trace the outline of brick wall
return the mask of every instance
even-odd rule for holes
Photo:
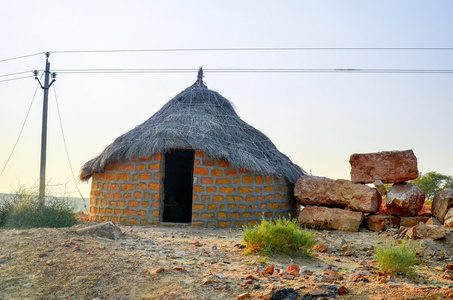
[[[263,176],[244,169],[233,169],[228,162],[211,158],[200,151],[196,151],[194,163],[193,199],[192,210],[192,225],[201,225],[221,227],[240,226],[244,225],[251,226],[258,223],[262,216],[268,219],[295,213],[296,205],[292,195],[292,186],[284,179],[280,179],[273,176]],[[160,210],[163,206],[163,185],[164,163],[162,155],[157,154],[149,157],[119,164],[108,165],[104,173],[97,173],[93,175],[90,202],[90,219],[119,222],[139,225],[160,224],[162,214]]]

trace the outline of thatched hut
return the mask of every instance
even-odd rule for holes
[[[158,224],[164,222],[225,227],[257,224],[263,216],[268,219],[291,214],[297,207],[292,195],[292,186],[305,172],[277,149],[268,137],[239,118],[230,102],[218,93],[208,89],[202,79],[202,69],[200,69],[196,83],[181,92],[145,122],[119,137],[98,156],[84,164],[79,178],[85,181],[92,177],[90,204],[90,219],[135,224]]]

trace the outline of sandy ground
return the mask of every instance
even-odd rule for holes
[[[388,232],[378,233],[364,230],[356,233],[333,231],[316,231],[318,241],[330,247],[327,253],[315,251],[312,259],[300,258],[294,259],[277,257],[243,256],[244,250],[241,246],[242,229],[216,229],[174,225],[175,226],[121,227],[124,234],[117,240],[88,236],[80,236],[73,232],[75,228],[14,230],[0,229],[0,299],[237,299],[244,296],[253,299],[269,299],[276,291],[287,288],[293,288],[305,299],[326,299],[325,294],[344,286],[348,292],[344,295],[335,295],[339,299],[441,299],[453,297],[453,284],[445,267],[453,261],[446,248],[452,246],[445,242],[424,241],[419,264],[415,266],[413,275],[386,276],[380,273],[374,258],[373,246],[397,239],[397,233]],[[289,265],[298,264],[301,268],[301,276],[288,279],[282,278],[276,271],[272,276],[259,273],[272,263],[276,269],[286,270]],[[77,229],[90,224],[76,225]]]

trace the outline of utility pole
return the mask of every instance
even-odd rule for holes
[[[39,83],[44,92],[43,101],[43,108],[42,127],[41,150],[40,174],[39,197],[40,206],[44,205],[45,199],[45,188],[46,156],[47,132],[47,125],[48,103],[48,92],[50,87],[55,81],[56,73],[52,73],[52,80],[49,84],[50,70],[50,64],[49,59],[50,53],[46,51],[46,63],[44,75],[44,87],[41,83],[38,77],[38,71],[34,71],[35,78]]]

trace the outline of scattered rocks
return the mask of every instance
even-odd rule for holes
[[[445,189],[438,193],[434,198],[432,204],[432,212],[435,217],[442,223],[444,223],[444,219],[449,209],[453,207],[453,190],[451,189]]]
[[[418,178],[417,159],[412,150],[408,150],[404,151],[388,151],[375,153],[359,154],[352,154],[349,161],[351,165],[351,181],[357,183],[372,183],[377,180],[380,180],[384,183],[393,183],[402,182]]]
[[[423,190],[416,186],[416,185],[405,182],[401,182],[393,185],[392,189],[388,192],[386,205],[387,205],[388,214],[402,216],[416,216],[417,214],[423,206],[425,198],[425,194]]]
[[[346,207],[356,211],[375,213],[378,210],[381,197],[377,192],[377,190],[362,184],[357,184],[350,181],[341,179],[335,180],[329,178],[314,176],[303,176],[295,183],[294,194],[299,204],[303,206],[311,205],[320,206]]]
[[[306,206],[301,212],[299,216],[299,222],[302,226],[341,230],[346,231],[358,231],[360,225],[364,218],[364,214],[362,212],[352,211],[336,208],[330,208],[319,206]]]

